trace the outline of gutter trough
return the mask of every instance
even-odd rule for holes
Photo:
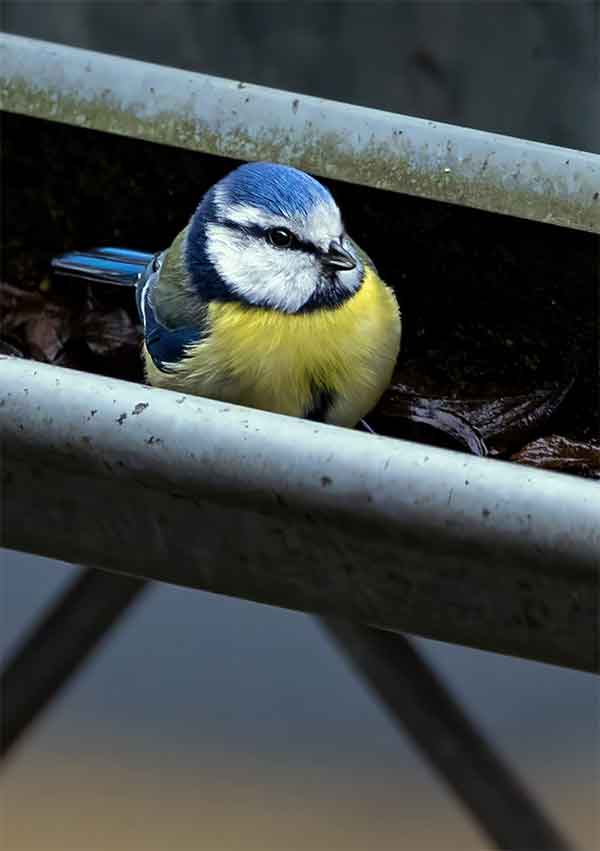
[[[0,417],[3,503],[1,545],[131,576],[145,577],[304,611],[344,617],[361,623],[589,671],[598,671],[598,583],[600,568],[600,487],[591,481],[431,447],[331,427],[4,356],[0,360]],[[0,36],[0,95],[4,111],[241,160],[270,160],[292,164],[321,176],[596,233],[600,232],[600,156],[276,90],[10,35]]]
[[[343,616],[362,623],[590,671],[598,671],[598,576],[600,568],[600,488],[593,482],[494,460],[328,426],[4,356],[1,360],[0,418],[3,486],[2,545],[66,561],[310,612]]]
[[[259,86],[2,33],[0,41],[0,97],[5,111],[240,160],[269,160],[293,165],[319,176],[597,233],[600,229],[600,155],[593,154]]]

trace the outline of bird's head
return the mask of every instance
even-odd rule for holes
[[[268,163],[241,165],[215,185],[204,197],[191,220],[185,250],[192,286],[205,299],[228,300],[293,314],[310,310],[335,307],[357,291],[361,283],[364,268],[354,245],[345,235],[340,212],[330,192],[314,178],[294,168]]]

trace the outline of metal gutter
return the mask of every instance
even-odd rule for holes
[[[0,43],[0,93],[3,110],[241,160],[270,160],[295,165],[317,175],[592,232],[600,232],[600,155],[592,154],[273,89],[11,35],[3,34]]]
[[[600,486],[577,478],[332,427],[12,358],[1,358],[0,424],[3,456],[2,545],[85,565],[180,584],[301,610],[342,615],[363,623],[591,671],[598,670],[598,582],[600,567]]]

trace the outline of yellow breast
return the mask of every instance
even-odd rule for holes
[[[150,382],[186,392],[300,417],[309,410],[315,391],[323,390],[331,393],[334,401],[325,419],[335,424],[352,426],[374,406],[390,381],[399,349],[401,326],[397,302],[391,290],[367,266],[363,283],[357,293],[337,308],[292,315],[266,309],[246,307],[236,303],[212,303],[209,307],[210,335],[198,344],[189,348],[188,355],[169,376],[159,372],[146,357]]]

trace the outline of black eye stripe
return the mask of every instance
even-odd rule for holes
[[[261,239],[265,239],[266,232],[265,229],[257,225],[244,225],[228,220],[224,220],[219,223],[230,229]],[[293,233],[294,240],[287,250],[294,250],[315,255],[320,253],[319,249],[312,243],[300,240]]]

